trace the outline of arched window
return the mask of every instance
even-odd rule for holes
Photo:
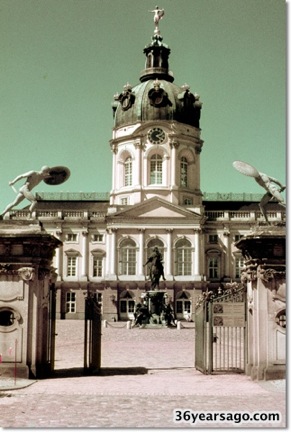
[[[175,274],[178,276],[186,276],[191,275],[192,271],[192,247],[190,242],[186,239],[180,239],[176,244],[176,249],[175,251],[176,255],[175,264],[176,262]]]
[[[152,156],[150,160],[150,184],[162,184],[162,157],[158,154],[156,154]]]
[[[136,245],[134,241],[130,239],[123,240],[120,246],[120,255],[119,259],[120,269],[120,274],[123,275],[136,275]]]
[[[124,186],[131,186],[132,184],[132,159],[129,155],[129,157],[127,157],[124,163]]]
[[[188,185],[188,162],[186,158],[184,157],[181,158],[180,167],[180,185],[183,187],[187,187]]]

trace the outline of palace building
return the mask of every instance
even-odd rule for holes
[[[258,207],[262,195],[246,194],[202,194],[200,182],[200,158],[203,154],[203,142],[200,128],[202,105],[199,95],[186,84],[180,86],[175,84],[173,74],[169,68],[170,49],[156,28],[151,41],[144,49],[145,67],[139,76],[139,84],[132,86],[127,82],[119,93],[114,95],[112,105],[114,117],[114,125],[108,151],[112,151],[112,188],[109,194],[87,193],[38,193],[38,205],[33,216],[41,222],[44,229],[62,242],[62,246],[56,250],[53,263],[57,274],[57,319],[84,319],[84,300],[88,290],[95,293],[102,307],[103,318],[107,320],[132,320],[135,305],[151,286],[148,270],[144,265],[155,246],[163,256],[165,280],[160,280],[160,287],[167,295],[179,320],[194,320],[196,300],[202,291],[224,289],[228,283],[239,281],[243,260],[240,250],[235,247],[235,242],[245,235],[249,234],[256,225],[266,223]],[[268,204],[269,222],[279,224],[285,222],[285,210],[273,201]],[[27,217],[27,210],[8,212],[8,219],[19,220]]]

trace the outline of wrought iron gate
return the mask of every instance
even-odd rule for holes
[[[101,366],[101,311],[97,299],[96,293],[92,293],[88,290],[87,295],[85,302],[85,322],[84,345],[84,369],[99,370]]]
[[[244,372],[245,368],[246,350],[247,346],[246,341],[246,295],[244,287],[233,284],[231,288],[225,291],[224,295],[214,296],[212,292],[204,293],[196,310],[195,325],[196,330],[195,341],[195,368],[206,374],[221,372],[235,372],[239,373]]]

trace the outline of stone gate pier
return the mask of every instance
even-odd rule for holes
[[[286,244],[286,231],[285,226],[269,226],[265,227],[259,227],[251,234],[239,240],[235,245],[240,249],[245,259],[245,266],[241,280],[247,284],[247,351],[246,355],[247,359],[246,373],[256,380],[280,379],[285,378],[286,370]]]
[[[11,377],[16,375],[23,378],[36,377],[41,377],[47,374],[50,369],[54,351],[54,333],[51,326],[51,312],[52,296],[54,292],[52,288],[55,277],[54,271],[51,266],[54,250],[62,244],[59,240],[42,230],[41,226],[38,222],[20,221],[22,222],[0,221],[0,375]]]

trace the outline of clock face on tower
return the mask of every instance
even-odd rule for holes
[[[156,144],[160,144],[165,140],[166,136],[165,132],[160,128],[156,127],[149,130],[148,134],[148,138],[151,143]]]

